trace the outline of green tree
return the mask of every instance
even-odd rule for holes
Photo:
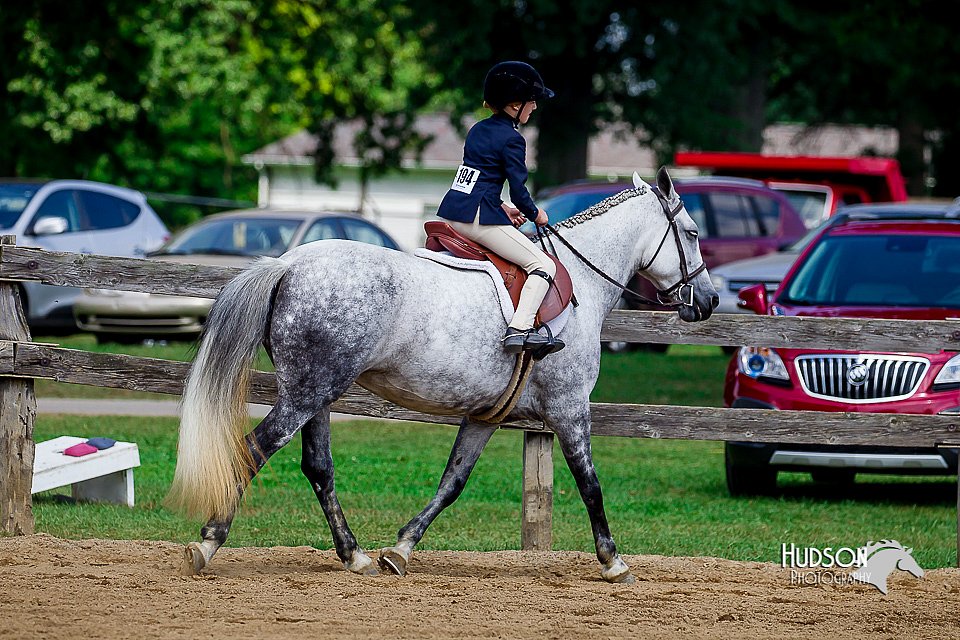
[[[782,19],[773,6],[758,0],[725,0],[679,3],[656,0],[635,6],[606,0],[530,0],[520,3],[505,0],[461,2],[459,11],[435,12],[425,0],[410,0],[415,16],[423,22],[420,32],[430,58],[457,92],[453,119],[478,107],[484,73],[497,60],[513,58],[532,62],[558,95],[535,114],[538,131],[537,181],[540,187],[585,176],[589,137],[601,128],[614,125],[654,147],[663,163],[669,162],[676,146],[696,145],[714,148],[758,149],[762,139],[765,96],[762,80],[768,74],[770,39],[767,35],[768,24]]]
[[[252,198],[256,186],[249,168],[243,182],[235,181],[240,155],[290,131],[296,123],[295,111],[271,85],[262,82],[256,63],[257,44],[252,37],[250,23],[257,19],[257,5],[249,0],[181,0],[177,2],[125,3],[121,2],[87,3],[40,2],[9,7],[8,39],[13,45],[3,58],[12,62],[5,72],[6,108],[15,116],[3,124],[13,143],[2,157],[4,174],[49,177],[80,177],[121,184],[147,191],[169,191],[195,195]],[[157,207],[174,226],[187,222],[196,215],[195,209]]]
[[[317,138],[316,165],[318,179],[333,184],[333,128],[344,121],[352,121],[357,125],[352,143],[359,162],[361,186],[360,210],[370,179],[400,167],[405,154],[412,152],[418,156],[430,139],[414,128],[417,114],[430,102],[441,80],[424,62],[421,43],[413,34],[403,31],[399,25],[409,17],[409,10],[401,3],[377,0],[342,0],[320,1],[276,0],[267,6],[256,28],[256,36],[263,44],[262,52],[266,76],[271,82],[290,87],[292,100],[299,106],[299,122]]]
[[[955,106],[960,95],[960,78],[955,61],[960,53],[960,44],[953,26],[954,3],[941,0],[872,0],[866,3],[827,5],[816,12],[798,12],[804,19],[803,40],[781,50],[782,60],[781,71],[772,78],[770,91],[777,115],[808,123],[835,122],[896,127],[900,140],[899,159],[912,195],[926,194],[926,178],[934,177],[940,195],[956,195],[960,190],[957,164],[932,165],[936,175],[928,175],[927,150],[943,161],[958,154],[950,150],[960,131]]]
[[[125,137],[126,131],[141,115],[142,88],[138,80],[138,70],[145,62],[148,53],[134,42],[136,23],[133,12],[126,3],[108,0],[101,3],[62,3],[48,0],[10,5],[4,7],[2,24],[2,63],[0,67],[0,103],[4,117],[0,119],[0,130],[4,143],[0,149],[0,170],[5,175],[29,175],[67,177],[86,176],[101,154],[105,153]]]

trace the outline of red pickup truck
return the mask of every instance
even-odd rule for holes
[[[696,168],[719,175],[737,176],[762,180],[772,187],[784,193],[802,216],[807,227],[812,228],[835,211],[838,207],[846,204],[905,201],[907,197],[905,182],[896,159],[875,157],[838,157],[778,156],[739,152],[677,152],[674,159],[675,166]]]

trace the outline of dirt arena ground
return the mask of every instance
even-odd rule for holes
[[[276,638],[668,638],[762,637],[767,638],[957,638],[960,634],[960,569],[930,570],[919,580],[900,570],[891,575],[886,597],[870,585],[791,585],[789,571],[772,564],[747,563],[708,558],[626,557],[638,581],[632,585],[610,585],[600,581],[597,561],[589,554],[570,552],[415,552],[407,577],[381,576],[366,579],[343,571],[333,552],[301,547],[223,549],[203,575],[189,577],[178,576],[181,546],[166,542],[134,541],[64,540],[45,535],[0,539],[0,638]]]

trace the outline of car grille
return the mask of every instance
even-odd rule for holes
[[[872,355],[809,355],[796,358],[796,365],[804,391],[812,397],[856,403],[870,403],[892,401],[908,398],[916,392],[929,366],[929,361],[921,357]]]

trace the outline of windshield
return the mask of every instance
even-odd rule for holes
[[[816,227],[824,218],[827,200],[827,194],[819,191],[795,190],[778,187],[777,190],[781,191],[786,197],[790,203],[798,212],[803,220],[805,226],[809,229]]]
[[[615,191],[568,193],[546,198],[536,203],[547,212],[550,224],[555,224],[584,211],[595,204],[616,193]]]
[[[188,227],[157,254],[183,254],[187,255],[200,254],[258,256],[264,255],[276,257],[284,253],[289,247],[294,236],[302,221],[293,219],[263,218],[234,218],[210,220]]]
[[[29,202],[42,185],[38,184],[17,183],[1,183],[0,188],[0,229],[10,229],[14,225]]]
[[[891,306],[960,308],[960,236],[898,235],[828,236],[816,245],[796,272],[778,301],[786,304],[836,306]]]

